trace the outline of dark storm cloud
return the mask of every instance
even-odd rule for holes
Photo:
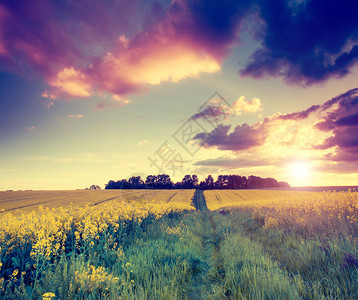
[[[282,76],[289,82],[311,84],[326,80],[331,77],[341,77],[349,73],[350,68],[357,63],[358,53],[358,20],[357,16],[358,6],[358,1],[354,0],[331,1],[323,0],[293,1],[278,0],[270,1],[263,0],[257,2],[264,25],[260,34],[262,41],[261,47],[254,52],[250,60],[244,69],[239,72],[244,76],[261,77],[265,75]]]
[[[175,22],[175,28],[180,35],[189,36],[194,42],[202,45],[206,50],[214,53],[218,57],[222,57],[229,54],[230,48],[233,44],[239,42],[239,37],[238,32],[242,23],[243,19],[251,9],[253,7],[251,1],[224,0],[202,1],[174,1],[174,3],[171,8],[172,18]]]
[[[324,81],[331,77],[342,77],[348,74],[352,66],[357,63],[358,55],[358,19],[356,15],[358,8],[358,1],[354,0],[333,1],[321,0],[309,0],[305,1],[293,0],[275,0],[271,1],[261,0],[245,1],[175,1],[171,8],[173,20],[178,20],[175,27],[177,31],[192,38],[206,49],[221,58],[229,53],[232,45],[239,42],[240,35],[245,29],[242,25],[246,17],[252,17],[254,36],[261,42],[261,46],[253,53],[245,68],[240,71],[241,75],[246,76],[261,77],[265,75],[283,76],[288,82],[310,84]]]

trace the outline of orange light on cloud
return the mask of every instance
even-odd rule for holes
[[[129,73],[130,77],[133,81],[144,82],[153,85],[157,85],[164,81],[177,82],[185,78],[192,77],[196,77],[201,73],[214,73],[220,70],[220,65],[217,61],[206,54],[197,52],[183,44],[176,44],[172,45],[169,45],[161,51],[153,51],[149,56],[145,57],[139,62],[135,64],[131,72]]]
[[[53,94],[61,95],[63,94],[67,96],[83,98],[84,97],[89,97],[93,94],[93,90],[90,78],[80,71],[76,70],[72,67],[68,68],[65,68],[57,74],[56,78],[48,82],[50,85],[55,88],[55,92]]]
[[[262,107],[260,99],[255,97],[250,100],[245,100],[247,99],[243,96],[241,96],[233,103],[232,107],[235,112],[237,115],[241,115],[243,113],[253,113],[262,110]]]
[[[114,51],[108,52],[104,57],[85,69],[77,69],[73,66],[62,69],[49,83],[51,95],[72,97],[79,98],[86,98],[94,95],[94,90],[99,95],[105,93],[115,94],[113,96],[120,99],[112,98],[116,101],[121,101],[121,105],[126,104],[122,98],[128,94],[146,91],[150,85],[158,85],[164,82],[177,82],[186,78],[192,78],[197,77],[202,73],[213,73],[218,72],[221,68],[219,59],[199,49],[194,45],[187,41],[178,39],[167,32],[163,33],[159,32],[150,37],[145,37],[143,41],[130,44],[128,40],[123,37],[119,38],[117,47]]]
[[[157,85],[163,82],[177,82],[185,78],[196,77],[201,73],[214,73],[220,70],[220,65],[218,61],[206,54],[202,53],[190,48],[187,44],[180,44],[172,42],[156,45],[142,53],[138,49],[134,49],[125,54],[119,53],[117,55],[110,53],[106,55],[99,67],[101,71],[101,86],[105,89],[117,91],[122,86],[137,87],[142,87],[146,85]]]

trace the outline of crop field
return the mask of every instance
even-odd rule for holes
[[[0,192],[0,299],[358,299],[358,192],[309,192],[278,190],[126,190],[79,191],[40,191]]]
[[[77,190],[75,191],[12,191],[0,192],[0,213],[10,212],[13,214],[19,214],[31,211],[41,206],[44,208],[53,208],[64,207],[69,205],[79,207],[91,205],[95,206],[105,202],[117,200],[120,201],[130,202],[135,200],[137,201],[168,202],[173,201],[186,203],[190,205],[190,200],[194,191],[178,190]]]

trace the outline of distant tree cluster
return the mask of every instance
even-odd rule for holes
[[[155,189],[201,189],[205,190],[216,189],[245,189],[268,188],[287,188],[291,186],[286,182],[279,182],[273,178],[263,178],[251,175],[252,176],[226,175],[219,175],[215,182],[214,179],[210,174],[204,181],[199,182],[197,175],[185,175],[181,181],[174,183],[173,182],[168,174],[162,174],[158,175],[150,175],[144,180],[139,176],[134,176],[129,178],[116,181],[110,180],[104,189],[146,189],[150,188]]]
[[[96,185],[92,185],[88,188],[85,188],[85,190],[100,190],[101,189],[100,186]]]

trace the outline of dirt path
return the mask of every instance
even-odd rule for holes
[[[193,200],[193,204],[197,211],[202,211],[200,212],[208,211],[206,204],[205,198],[204,195],[203,190],[196,190],[194,194]]]
[[[211,299],[216,298],[213,294],[213,284],[222,280],[225,276],[225,271],[222,257],[220,251],[220,246],[221,238],[217,231],[217,227],[215,223],[214,217],[217,212],[212,212],[207,209],[205,198],[202,190],[196,190],[193,199],[193,204],[198,212],[198,216],[200,227],[200,233],[202,241],[202,265],[205,266],[200,274],[193,279],[194,291],[189,295],[190,299]]]

